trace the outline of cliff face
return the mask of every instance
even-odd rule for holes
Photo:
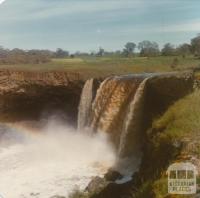
[[[31,85],[29,84],[39,85],[60,86],[58,85],[68,86],[73,83],[80,81],[80,78],[78,73],[74,73],[70,72],[71,73],[60,71],[41,72],[35,71],[24,71],[6,70],[0,70],[0,88],[1,90],[5,89],[5,90],[9,89],[13,89],[18,87],[22,85]]]
[[[15,121],[31,119],[39,119],[44,112],[48,114],[55,110],[60,113],[64,113],[70,121],[76,122],[77,118],[77,109],[80,97],[81,90],[84,82],[79,79],[79,75],[75,73],[59,72],[36,72],[32,71],[30,72],[2,70],[0,72],[0,120],[5,121]]]
[[[149,186],[148,193],[152,192],[152,196],[148,196],[155,198],[161,197],[172,198],[182,198],[186,196],[178,195],[167,195],[167,178],[166,174],[167,169],[171,164],[179,162],[189,162],[193,164],[196,168],[198,173],[197,177],[199,182],[200,172],[200,138],[199,134],[200,128],[200,102],[199,104],[200,96],[200,89],[195,89],[192,93],[185,97],[179,100],[169,107],[165,113],[154,120],[152,124],[147,133],[147,143],[146,141],[144,160],[141,167],[140,172],[140,178],[143,182],[143,188],[150,180],[151,184]],[[187,197],[200,197],[200,183],[197,181],[197,194],[189,196]],[[140,195],[139,198],[144,196]]]
[[[147,128],[151,128],[154,121],[156,119],[165,113],[168,109],[171,106],[177,101],[182,98],[189,94],[193,91],[193,86],[194,80],[192,75],[185,73],[182,74],[178,74],[170,75],[170,74],[159,76],[154,77],[148,82],[146,91],[147,90],[145,102],[145,115],[144,124],[146,129],[144,135],[144,144],[143,146],[144,154],[140,170],[141,175],[148,178],[152,178],[152,176],[156,171],[158,175],[161,168],[169,166],[169,161],[175,156],[177,155],[177,148],[173,146],[173,144],[169,141],[165,141],[165,139],[156,139],[161,133],[161,131],[166,129],[164,126],[163,130],[161,126],[160,131],[153,130],[151,131]],[[160,141],[164,141],[160,145],[160,147],[155,149],[156,150],[152,149],[154,143],[159,145]],[[170,122],[173,122],[174,117],[172,117]]]

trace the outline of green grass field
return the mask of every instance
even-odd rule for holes
[[[166,57],[164,56],[157,57],[149,57],[151,58],[143,57],[124,58],[120,57],[86,57],[78,58],[56,59],[52,59],[51,62],[40,64],[13,65],[0,65],[0,69],[2,68],[24,70],[38,70],[42,71],[47,70],[47,71],[52,70],[60,70],[72,72],[78,72],[81,76],[85,78],[92,77],[101,77],[116,74],[138,73],[149,72],[167,72],[177,70],[182,70],[196,67],[200,66],[200,59],[195,58],[191,56],[184,58],[177,56]],[[174,69],[172,66],[174,63],[174,59],[177,59]]]

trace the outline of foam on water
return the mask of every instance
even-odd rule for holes
[[[93,176],[99,175],[103,175],[109,167],[111,167],[115,162],[115,155],[106,138],[103,134],[91,137],[76,131],[70,127],[54,121],[51,121],[47,126],[41,129],[40,133],[36,135],[28,130],[6,127],[0,129],[1,140],[0,143],[0,194],[6,198],[49,198],[55,195],[58,195],[67,197],[74,188],[84,189]]]

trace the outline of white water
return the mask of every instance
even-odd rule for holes
[[[69,193],[75,188],[84,189],[93,176],[104,174],[107,169],[115,163],[115,155],[112,149],[109,145],[105,137],[101,136],[90,137],[85,134],[77,133],[76,131],[69,127],[53,121],[41,130],[41,134],[37,135],[30,133],[28,129],[24,130],[9,129],[6,133],[6,140],[0,142],[0,194],[5,198],[49,198],[56,195],[68,197]],[[11,143],[6,146],[10,141]]]
[[[93,89],[94,79],[91,79],[87,80],[82,90],[82,92],[79,106],[78,117],[78,130],[83,129],[88,126],[89,123],[91,110],[93,97]]]
[[[121,157],[126,153],[130,154],[131,153],[135,155],[133,156],[140,156],[139,158],[141,158],[141,150],[140,146],[139,133],[141,130],[142,122],[141,124],[143,109],[144,103],[144,99],[146,82],[147,82],[149,78],[145,78],[140,84],[131,102],[130,102],[128,110],[126,116],[124,120],[124,124],[121,135],[120,140],[119,151],[119,156],[121,156]],[[137,160],[140,161],[140,159]]]

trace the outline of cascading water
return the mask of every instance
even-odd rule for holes
[[[119,156],[123,158],[124,157],[128,156],[133,155],[133,150],[136,151],[137,149],[139,154],[141,150],[140,147],[141,147],[140,140],[138,143],[141,134],[138,133],[142,130],[142,123],[143,113],[145,94],[145,85],[149,78],[147,78],[142,81],[134,95],[131,100],[127,109],[126,115],[124,121],[122,130],[120,138],[120,142],[118,152]]]
[[[122,131],[122,128],[127,108],[138,87],[142,80],[142,79],[138,77],[134,78],[131,76],[124,76],[122,77],[117,77],[109,78],[105,80],[97,91],[97,95],[94,101],[92,106],[92,110],[91,127],[93,131],[101,131],[105,132],[109,134],[111,140],[118,149],[120,139],[120,135]]]
[[[125,117],[121,134],[120,138],[120,142],[118,152],[118,164],[115,166],[118,166],[124,174],[129,175],[131,176],[133,172],[134,172],[138,171],[141,163],[142,157],[142,147],[143,143],[142,138],[144,129],[143,127],[144,113],[144,109],[146,90],[146,84],[149,78],[145,78],[141,83],[138,88],[129,105],[127,109],[127,112]]]
[[[143,107],[145,91],[145,86],[149,76],[145,75],[127,75],[125,76],[120,76],[110,77],[104,80],[97,91],[96,97],[90,107],[91,108],[90,119],[91,121],[89,125],[92,131],[95,131],[99,133],[103,132],[108,134],[110,140],[115,147],[118,154],[118,161],[116,166],[120,166],[121,172],[125,172],[121,169],[127,169],[128,160],[134,162],[132,164],[131,171],[133,172],[137,170],[139,166],[141,159],[142,155],[141,150],[141,139],[140,135],[142,128],[142,122]],[[82,95],[92,95],[87,93],[88,89],[87,90],[83,89]],[[86,87],[88,84],[86,81]],[[88,102],[91,103],[91,100]]]
[[[79,106],[78,117],[78,130],[85,130],[83,129],[89,126],[90,119],[91,117],[92,103],[95,96],[96,90],[97,85],[98,87],[98,82],[94,79],[91,79],[87,80],[82,90],[82,92]]]
[[[90,120],[89,126],[93,132],[100,133],[104,133],[108,134],[110,142],[114,145],[117,155],[117,160],[115,168],[123,174],[127,174],[127,171],[133,173],[139,169],[142,156],[142,149],[144,134],[147,126],[153,115],[152,112],[162,112],[170,103],[186,94],[192,85],[192,75],[187,73],[177,74],[179,73],[166,73],[160,74],[149,74],[129,75],[109,77],[102,82],[93,101],[91,106]],[[157,94],[162,100],[155,104],[155,99],[154,94]],[[162,108],[160,108],[159,102],[162,102]],[[145,111],[150,108],[150,112]],[[177,86],[173,86],[175,82]],[[151,89],[147,89],[147,86]],[[152,108],[151,105],[155,105]]]

